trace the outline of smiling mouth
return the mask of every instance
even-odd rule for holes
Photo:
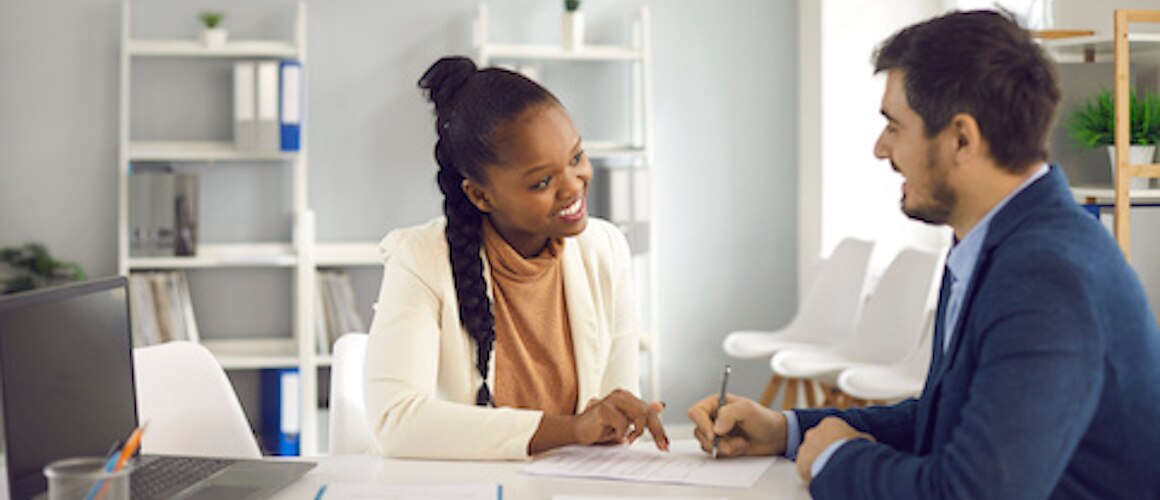
[[[560,211],[556,212],[556,216],[567,219],[574,218],[581,213],[584,207],[584,198],[578,197],[574,202]]]

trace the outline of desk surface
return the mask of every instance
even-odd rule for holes
[[[527,475],[519,471],[529,462],[519,461],[449,461],[392,459],[370,455],[343,455],[310,458],[319,465],[277,495],[273,499],[312,499],[321,485],[329,483],[397,484],[496,483],[503,485],[503,500],[544,500],[559,495],[623,496],[661,498],[684,497],[779,500],[810,499],[791,461],[778,459],[752,487],[747,489],[720,488],[593,479],[581,479]]]

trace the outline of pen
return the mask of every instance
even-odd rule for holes
[[[101,470],[106,473],[113,472],[119,457],[121,445],[122,441],[116,441],[111,445],[110,449],[105,456],[105,462]],[[93,500],[103,489],[103,479],[94,483],[90,488],[85,497],[85,500]]]
[[[114,448],[107,460],[104,469],[107,472],[113,472],[120,471],[128,460],[136,451],[140,444],[142,435],[149,421],[134,429],[118,454]],[[107,485],[103,477],[95,483],[86,496],[84,500],[90,500],[103,498]]]
[[[721,386],[719,395],[717,411],[715,414],[719,412],[720,408],[725,405],[726,401],[727,384],[731,369],[731,365],[725,364],[721,380]],[[720,440],[720,435],[715,435],[713,441],[712,453],[714,458],[717,458],[718,454],[718,448]]]
[[[140,444],[143,433],[149,421],[146,422],[134,430],[131,434],[122,450],[115,466],[114,471],[119,471],[133,454],[136,452]]]
[[[314,498],[314,500],[318,500],[322,499],[325,492],[327,488],[327,484],[323,484],[319,489],[316,494]]]

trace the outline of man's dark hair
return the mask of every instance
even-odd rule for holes
[[[874,54],[875,73],[897,69],[905,72],[905,91],[910,106],[924,120],[927,137],[933,136],[946,127],[954,115],[962,112],[974,117],[996,163],[1009,172],[1020,173],[1038,161],[1047,160],[1048,135],[1054,120],[1061,94],[1056,67],[1027,31],[1005,16],[990,10],[951,13],[905,28],[884,42]]]

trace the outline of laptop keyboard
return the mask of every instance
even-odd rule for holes
[[[206,478],[236,462],[236,460],[195,457],[180,457],[166,456],[155,458],[137,466],[130,476],[130,492],[133,500],[151,500],[168,498],[193,484]]]

